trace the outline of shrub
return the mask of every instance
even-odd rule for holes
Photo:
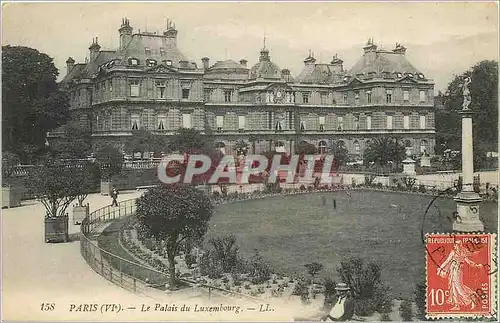
[[[389,314],[390,313],[382,313],[380,319],[380,321],[391,321]]]
[[[426,310],[426,285],[425,281],[421,281],[423,282],[418,283],[415,285],[414,294],[414,298],[416,305],[417,310],[415,314],[416,318],[420,320],[425,320]]]
[[[305,279],[302,276],[297,282],[295,285],[293,292],[292,290],[292,295],[300,296],[300,298],[303,304],[308,304],[310,303],[309,294],[309,289]]]
[[[355,314],[362,316],[368,316],[377,311],[381,313],[386,312],[390,312],[392,305],[392,300],[389,292],[389,288],[381,282],[381,272],[380,265],[372,262],[366,264],[361,258],[353,257],[341,261],[341,265],[337,269],[342,282],[346,283],[351,289],[352,294],[355,301]]]
[[[332,305],[335,300],[336,294],[336,289],[335,291],[336,284],[337,283],[330,278],[325,278],[324,283],[323,281],[324,289],[324,295],[325,299],[324,300],[324,304],[325,308],[330,305]]]
[[[375,185],[379,188],[382,188],[383,186],[383,184],[382,183],[378,183]]]
[[[214,191],[212,194],[213,198],[217,199],[220,198],[221,194],[220,195],[219,191]]]
[[[211,251],[206,251],[203,255],[200,260],[200,273],[205,276],[208,276],[209,278],[216,279],[222,277],[224,271],[221,264],[218,262],[214,261],[214,257]]]
[[[313,262],[313,263],[306,264],[305,266],[308,272],[311,277],[313,282],[316,275],[323,269],[323,265],[322,264],[317,262]]]
[[[401,302],[399,310],[400,315],[403,321],[412,321],[413,317],[414,316],[411,302],[408,300],[406,299]]]
[[[306,189],[306,187],[303,183],[300,187],[300,191],[305,191]]]
[[[420,184],[419,187],[419,192],[424,193],[426,192],[426,189],[424,185],[422,184]]]

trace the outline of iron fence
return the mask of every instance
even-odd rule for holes
[[[149,267],[124,258],[109,252],[99,247],[97,238],[100,234],[99,229],[105,227],[105,224],[133,214],[136,209],[136,199],[120,201],[117,207],[106,206],[93,212],[82,221],[80,239],[82,256],[93,270],[108,280],[121,287],[128,290],[141,293],[151,291],[152,288],[164,289],[168,279],[167,274]]]

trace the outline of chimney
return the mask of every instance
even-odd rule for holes
[[[69,57],[66,62],[67,70],[67,75],[68,75],[74,66],[75,60],[71,57]]]
[[[163,34],[166,38],[171,39],[174,45],[176,45],[177,36],[178,32],[175,27],[175,22],[174,24],[171,20],[167,19],[167,28],[164,32]]]
[[[120,40],[120,46],[119,50],[122,51],[122,49],[123,51],[130,41],[132,37],[133,28],[131,27],[128,19],[126,18],[122,18],[122,22],[121,26],[119,30]]]
[[[338,57],[336,53],[334,57],[333,55],[333,58],[330,64],[333,66],[333,71],[337,73],[339,73],[343,72],[343,61],[339,58]]]
[[[366,45],[363,48],[365,53],[372,52],[376,52],[377,48],[377,47],[373,42],[373,38],[369,38]]]
[[[405,55],[406,49],[404,46],[399,43],[396,43],[395,49],[393,49],[393,53],[398,54]]]
[[[240,65],[241,65],[246,68],[247,66],[247,62],[249,62],[245,59],[242,59],[239,61]]]
[[[305,65],[313,65],[316,61],[316,59],[314,57],[314,53],[311,52],[311,50],[309,50],[309,55],[304,61]]]
[[[92,44],[89,48],[90,52],[90,62],[93,62],[97,57],[99,53],[101,47],[98,43],[98,39],[97,36],[94,40],[93,38]]]
[[[206,71],[209,67],[209,59],[208,57],[204,57],[201,59],[203,64],[203,67]]]

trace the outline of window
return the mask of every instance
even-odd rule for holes
[[[145,54],[150,55],[151,53],[151,52],[150,48],[146,47],[145,48]]]
[[[164,114],[159,114],[157,118],[158,122],[157,123],[157,130],[165,130],[166,119],[166,115]]]
[[[243,130],[241,129],[245,129],[246,121],[246,117],[244,115],[240,115],[239,117],[238,115],[238,129]]]
[[[294,129],[293,128],[293,113],[294,112],[290,111],[288,113],[288,125],[290,130]]]
[[[131,129],[134,130],[139,130],[140,128],[140,115],[138,114],[131,114]]]
[[[165,81],[156,81],[157,92],[158,94],[158,98],[162,98],[161,99],[165,98],[165,90],[166,86]]]
[[[133,66],[135,66],[139,65],[139,60],[135,58],[130,58],[129,60],[129,64]]]
[[[182,89],[182,99],[189,99],[190,90],[188,89]]]
[[[191,128],[192,126],[191,114],[185,113],[183,113],[182,116],[182,124],[183,128]]]
[[[140,81],[138,80],[131,80],[130,83],[130,96],[133,97],[138,97],[140,92]]]
[[[393,129],[393,116],[389,115],[387,117],[387,129]]]
[[[150,59],[149,59],[145,62],[147,62],[147,66],[149,67],[153,67],[157,65],[157,64],[156,60]]]
[[[387,90],[386,91],[386,102],[388,103],[392,103],[392,91],[393,90],[389,89]]]
[[[338,122],[338,130],[341,131],[344,129],[343,121],[343,117],[341,116],[339,116],[337,120]]]
[[[409,129],[409,124],[410,124],[409,120],[409,116],[407,115],[406,114],[403,118],[403,128],[405,129]]]
[[[355,116],[355,129],[358,130],[359,130],[359,117],[357,116]]]
[[[172,61],[170,60],[166,60],[166,65],[168,66],[172,66]]]
[[[275,124],[275,131],[281,131],[283,130],[283,126],[281,122],[281,120],[277,120]]]
[[[323,140],[321,140],[318,144],[318,152],[321,154],[325,154],[326,150],[326,149],[328,146],[327,142]]]
[[[402,77],[402,73],[397,73],[397,77],[400,78]]]
[[[366,118],[366,126],[367,130],[371,130],[372,126],[372,118],[369,114]]]
[[[164,48],[160,48],[160,55],[163,56],[165,55],[165,51]]]
[[[353,143],[354,149],[356,154],[359,154],[360,152],[360,145],[358,141],[356,139]]]
[[[309,92],[304,92],[302,93],[303,103],[305,104],[309,103]]]
[[[366,93],[367,97],[367,103],[370,104],[372,103],[372,93],[371,91],[367,91]]]
[[[319,129],[320,131],[324,131],[325,129],[325,118],[324,116],[320,116],[319,119]]]
[[[219,115],[217,116],[216,117],[216,126],[218,131],[221,131],[223,129],[224,123],[224,116],[220,115]]]
[[[109,80],[109,84],[108,82],[109,86],[107,87],[109,87],[109,91],[112,92],[113,91],[113,87],[112,80]]]
[[[409,91],[407,90],[403,90],[403,98],[404,102],[408,102],[409,100]]]
[[[232,97],[233,91],[231,90],[224,90],[224,102],[232,102]]]
[[[272,129],[272,112],[268,112],[268,129]]]
[[[426,129],[426,117],[425,115],[421,115],[420,118],[420,129]]]
[[[346,104],[348,103],[348,94],[347,93],[343,93],[343,103]]]
[[[213,89],[204,89],[204,100],[205,102],[209,102],[211,98],[212,90]]]
[[[301,120],[300,123],[300,129],[301,131],[305,131],[306,129],[305,121]]]
[[[420,90],[419,93],[419,101],[421,102],[425,102],[426,100],[426,92],[424,90]]]
[[[359,105],[359,92],[355,92],[355,105]]]
[[[421,140],[420,145],[420,153],[422,154],[426,154],[428,149],[428,142],[425,140]]]
[[[325,105],[328,104],[328,93],[321,93],[321,104]]]

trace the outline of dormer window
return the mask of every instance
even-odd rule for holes
[[[390,78],[390,73],[386,71],[382,73],[384,79],[389,78]]]
[[[418,74],[418,78],[420,79],[424,79],[425,78],[423,74]]]
[[[407,75],[412,78],[413,78],[413,74],[412,73],[408,73]]]
[[[135,66],[139,65],[139,60],[135,58],[130,58],[129,61],[129,65]]]
[[[166,65],[168,66],[172,66],[172,61],[170,60],[166,60]]]
[[[157,64],[156,60],[152,59],[148,59],[146,62],[148,67],[153,67],[157,65]]]
[[[396,74],[398,78],[401,78],[402,77],[402,73],[398,73]]]

